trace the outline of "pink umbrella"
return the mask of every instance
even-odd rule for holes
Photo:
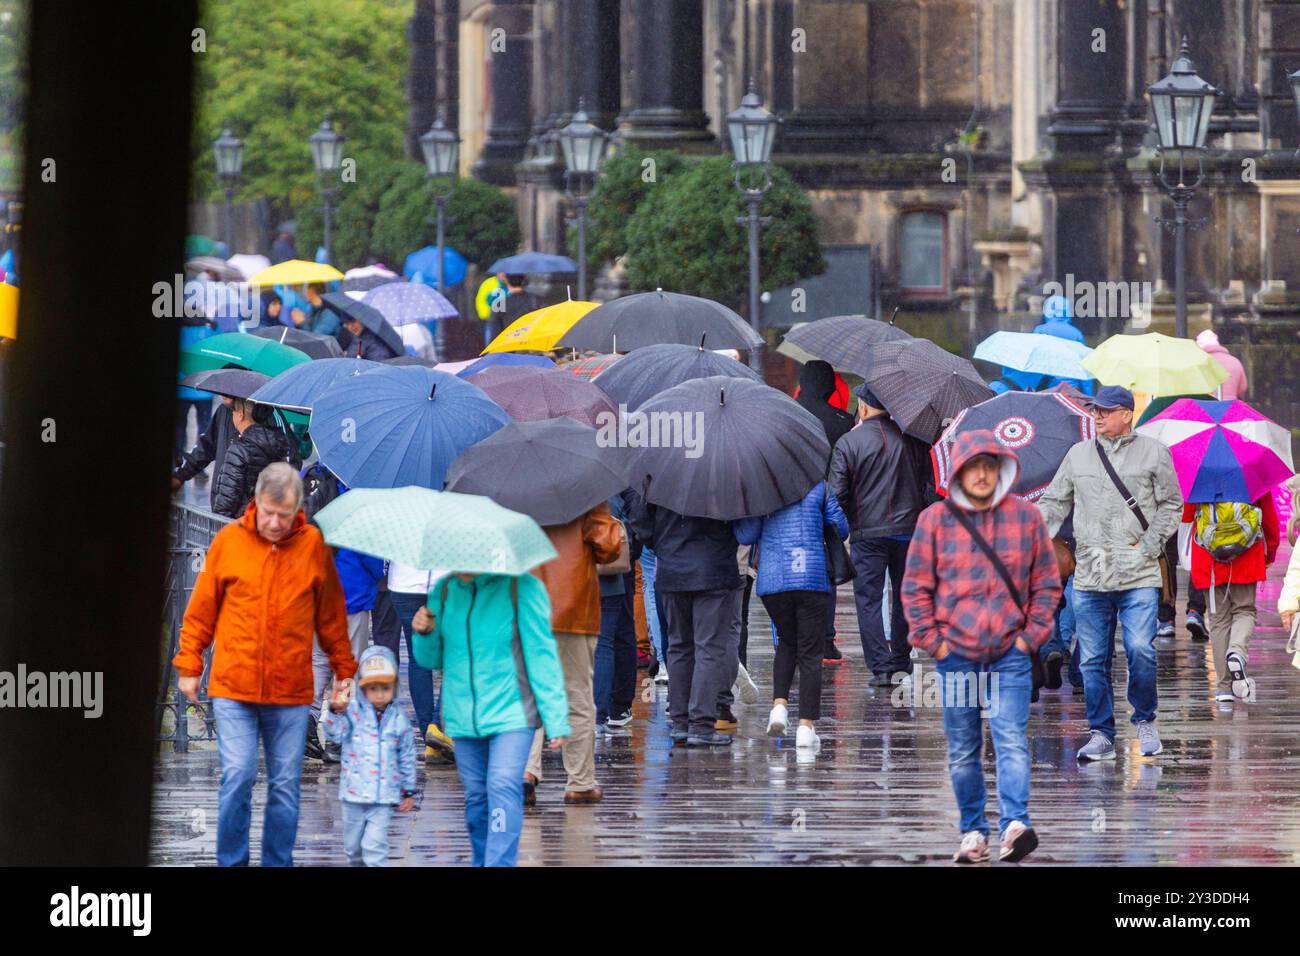
[[[1294,473],[1290,432],[1241,401],[1223,401],[1180,399],[1137,430],[1165,443],[1170,449],[1184,498],[1190,502],[1238,501],[1254,502]]]

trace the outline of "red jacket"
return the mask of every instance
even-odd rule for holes
[[[1192,566],[1191,577],[1192,585],[1200,590],[1210,588],[1211,564],[1214,565],[1213,578],[1216,587],[1231,583],[1242,584],[1257,583],[1266,580],[1266,568],[1275,559],[1279,542],[1279,522],[1271,494],[1266,494],[1254,503],[1262,512],[1262,537],[1247,551],[1232,561],[1225,563],[1213,561],[1208,551],[1194,542],[1191,550]],[[1184,507],[1182,522],[1193,522],[1197,504],[1187,502]]]

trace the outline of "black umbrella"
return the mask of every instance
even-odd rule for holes
[[[859,315],[844,315],[830,317],[810,322],[788,332],[783,338],[784,342],[797,347],[839,368],[863,375],[875,348],[883,343],[909,340],[913,336],[896,326]]]
[[[271,380],[270,376],[257,372],[236,368],[225,368],[198,372],[182,378],[180,385],[233,398],[246,399]]]
[[[618,424],[618,409],[607,394],[595,384],[555,369],[546,369],[530,366],[494,366],[474,376],[472,381],[516,421],[535,421],[567,417],[594,428],[606,423]]]
[[[510,423],[460,454],[447,473],[445,490],[486,496],[506,508],[528,515],[542,525],[561,525],[574,519],[629,486],[630,449],[600,443],[597,430],[566,417],[542,421]]]
[[[914,339],[903,342],[882,343],[876,347],[863,377],[865,386],[875,395],[903,431],[930,444],[938,440],[944,420],[954,417],[964,409],[993,397],[994,393],[984,382],[970,361],[946,351],[927,339]]]
[[[339,283],[338,291],[345,293],[349,291],[368,291],[377,287],[401,280],[392,275],[385,276],[381,275],[367,275],[350,278],[345,278]]]
[[[755,372],[736,360],[709,350],[702,345],[659,344],[636,350],[602,373],[595,383],[615,402],[626,406],[628,410],[635,410],[660,392],[686,381],[714,376],[761,381]]]
[[[615,299],[587,313],[560,338],[557,347],[604,352],[626,352],[652,345],[667,343],[698,345],[702,336],[707,336],[709,347],[748,350],[761,344],[762,340],[737,313],[721,304],[705,298],[656,290]]]
[[[362,326],[375,334],[399,356],[405,353],[405,345],[400,336],[378,310],[344,293],[337,292],[324,294],[321,299],[343,318],[359,321]]]
[[[438,363],[433,362],[426,359],[415,356],[407,355],[400,355],[393,358],[380,360],[382,364],[397,366],[409,366],[413,365],[428,368],[436,368]]]
[[[647,500],[682,514],[726,520],[769,514],[802,499],[823,478],[830,449],[825,432],[817,418],[781,391],[756,381],[716,376],[684,382],[657,395],[625,418],[626,443],[637,448],[632,486],[643,493]]]
[[[316,360],[343,357],[343,351],[334,336],[316,333],[282,325],[269,325],[250,330],[250,334],[260,337],[270,339],[300,350]]]

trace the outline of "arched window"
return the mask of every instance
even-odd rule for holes
[[[900,229],[900,265],[899,284],[904,293],[919,295],[937,295],[946,293],[948,288],[948,271],[946,229],[946,217],[942,212],[928,211],[916,211],[903,214]]]

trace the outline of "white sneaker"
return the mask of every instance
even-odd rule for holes
[[[804,724],[800,724],[797,730],[796,739],[796,748],[817,748],[820,744],[820,740],[813,727]]]
[[[768,736],[777,737],[783,736],[788,726],[788,710],[786,705],[773,705],[769,718],[766,731]]]
[[[742,704],[752,704],[759,701],[759,690],[743,664],[738,664],[738,674],[732,689],[733,694]]]
[[[668,682],[668,673],[665,665],[661,664],[654,678],[654,683],[657,685],[666,685]]]

